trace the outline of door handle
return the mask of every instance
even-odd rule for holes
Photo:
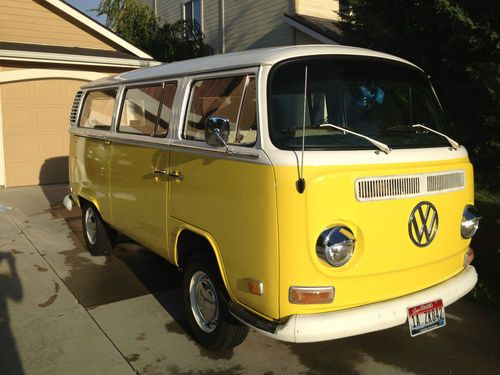
[[[179,171],[171,171],[169,174],[169,176],[177,179],[182,180],[184,179],[184,175]]]
[[[153,173],[158,176],[163,176],[167,174],[167,171],[163,169],[161,170],[154,170],[154,172]]]

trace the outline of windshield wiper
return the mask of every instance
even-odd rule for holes
[[[387,154],[393,150],[387,145],[383,143],[365,135],[363,135],[339,126],[327,123],[323,124],[321,124],[320,127],[330,127],[362,138],[368,141],[374,145],[379,149],[385,153]]]
[[[458,150],[460,148],[460,144],[451,138],[446,135],[435,130],[420,124],[415,124],[411,127],[414,128],[419,127],[443,137],[444,138],[449,142],[454,150]]]

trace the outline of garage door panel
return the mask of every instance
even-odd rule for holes
[[[34,91],[30,87],[30,82],[19,82],[17,83],[4,85],[2,92],[2,103],[19,103],[24,104],[28,101],[32,102],[36,100],[36,96]]]
[[[38,107],[36,110],[37,124],[39,128],[40,132],[54,132],[52,131],[60,132],[61,127],[68,128],[69,126],[68,124],[64,124],[64,120],[69,118],[69,116],[65,117],[65,108],[60,105],[47,105],[42,107]]]
[[[39,183],[39,173],[40,167],[38,163],[31,160],[26,160],[22,161],[11,161],[6,164],[6,174],[8,178],[7,182],[9,186],[21,186],[37,184]]]
[[[28,134],[10,134],[5,137],[7,141],[4,143],[4,147],[6,156],[5,158],[7,163],[21,159],[26,160],[37,158],[40,152],[39,147],[38,137],[32,134]]]
[[[39,169],[39,184],[45,184],[60,183],[67,182],[68,178],[68,156],[60,156],[59,157],[49,158],[44,160]]]
[[[59,80],[42,80],[38,81],[35,81],[35,90],[37,102],[41,104],[50,104],[64,100],[65,96],[65,91],[63,87],[63,82]]]
[[[7,186],[17,186],[56,183],[65,183],[68,179],[69,125],[69,113],[75,93],[84,82],[83,81],[51,79],[4,84],[0,85],[2,92],[2,108],[6,179]]]
[[[60,134],[43,134],[38,137],[38,146],[40,151],[39,154],[44,158],[49,158],[61,156],[67,156],[69,151],[70,150],[65,147],[67,143],[64,138],[67,138]]]
[[[37,127],[37,118],[35,110],[31,106],[27,106],[26,104],[21,105],[13,104],[7,104],[4,102],[2,113],[3,117],[3,127],[5,135],[14,134],[25,133],[29,131],[36,131]]]

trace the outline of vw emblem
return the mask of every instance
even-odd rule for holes
[[[432,203],[425,201],[418,204],[412,211],[409,220],[408,227],[409,235],[414,244],[420,247],[424,247],[428,245],[433,241],[438,229],[438,214],[436,209]]]

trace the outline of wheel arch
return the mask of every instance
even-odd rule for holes
[[[235,300],[230,288],[225,270],[220,249],[215,239],[208,233],[200,229],[190,225],[184,224],[178,230],[175,238],[174,251],[174,262],[178,267],[183,268],[190,258],[197,255],[205,256],[212,260],[217,267],[225,288],[231,299]]]
[[[85,194],[83,191],[78,194],[75,195],[79,208],[83,208],[83,205],[87,204],[91,204],[96,208],[99,213],[101,213],[100,205],[98,203],[96,198],[91,194]]]

